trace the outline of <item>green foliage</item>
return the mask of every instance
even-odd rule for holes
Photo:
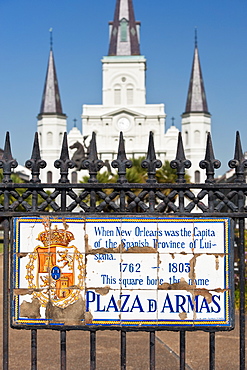
[[[12,182],[15,183],[20,184],[18,183],[23,183],[23,181],[17,174],[13,173],[11,175]],[[26,189],[22,188],[19,188],[17,192],[18,192],[19,196],[22,196],[24,193]],[[10,195],[9,198],[10,204],[13,204],[16,200],[16,198],[12,195]],[[3,172],[1,168],[0,173],[0,182],[4,181],[3,180]],[[18,211],[22,211],[26,210],[21,206],[19,206],[15,209]],[[0,195],[0,203],[3,204],[4,198],[4,194]],[[25,200],[28,202],[28,199]]]
[[[99,183],[108,183],[117,182],[115,181],[111,181],[113,180],[113,176],[107,171],[103,171],[105,172],[98,172],[97,175],[97,179]],[[87,183],[89,180],[89,176],[83,176],[82,181],[79,182],[81,183]]]
[[[147,173],[146,169],[142,168],[141,164],[145,157],[140,157],[138,158],[132,158],[131,160],[133,164],[131,168],[126,170],[126,177],[129,183],[145,183],[147,179]],[[176,170],[171,168],[169,161],[165,161],[165,162],[161,169],[157,170],[156,174],[156,178],[158,183],[175,183],[177,178]],[[99,183],[116,183],[118,179],[118,174],[111,174],[105,170],[105,172],[101,172],[97,174],[97,179]],[[89,176],[83,176],[82,182],[86,183],[89,180]],[[185,178],[187,182],[191,179],[189,177],[186,173]]]
[[[163,165],[161,169],[158,170],[156,174],[157,182],[162,183],[175,183],[177,179],[176,169],[172,169],[170,166],[170,162],[167,160],[166,160]],[[186,182],[190,182],[190,178],[188,174],[185,174],[185,178]]]
[[[148,177],[147,170],[140,165],[145,158],[146,157],[141,157],[137,158],[132,158],[131,160],[133,165],[130,169],[126,169],[126,178],[129,183],[145,183]],[[175,183],[177,178],[176,171],[170,167],[169,161],[165,161],[165,162],[161,169],[156,172],[157,183]],[[116,183],[118,179],[117,173],[111,174],[106,171],[97,174],[97,179],[99,183]],[[141,192],[140,189],[131,189],[131,191],[137,195]],[[90,176],[84,176],[81,182],[88,182]],[[167,195],[172,191],[169,189],[160,190]],[[110,189],[104,189],[106,194],[109,194],[113,191]],[[136,212],[140,212],[140,210],[137,206]],[[98,203],[102,201],[101,199],[98,199]],[[144,197],[143,201],[145,202],[146,200]],[[85,199],[86,203],[89,199]]]
[[[142,161],[146,158],[144,157],[138,157],[140,158],[135,158],[131,159],[133,165],[132,166],[129,170],[128,168],[126,172],[126,177],[129,183],[141,183],[146,182],[147,174],[146,169],[142,168],[141,165]]]
[[[235,308],[238,309],[239,309],[240,305],[240,290],[239,286],[235,288]],[[247,309],[247,286],[245,286],[245,309]]]
[[[245,307],[247,311],[247,230],[244,230],[244,234],[245,250]],[[235,307],[236,309],[240,307],[240,292],[239,279],[239,275],[237,272],[234,276],[235,280]],[[238,244],[239,233],[239,229],[236,228],[234,231],[235,239]],[[239,259],[235,257],[235,262],[239,262]]]
[[[176,170],[171,168],[170,165],[169,161],[166,160],[161,168],[156,173],[157,182],[160,183],[175,183],[177,178],[176,171]]]
[[[23,181],[17,174],[13,173],[11,175],[12,182],[15,183],[23,183]],[[0,169],[0,184],[3,180],[3,171],[4,170]]]
[[[11,175],[12,182],[18,184],[23,184],[23,188],[17,188],[16,191],[17,194],[15,196],[11,195],[9,197],[9,203],[12,204],[18,200],[18,198],[24,197],[23,198],[23,200],[30,205],[32,205],[32,195],[30,194],[26,197],[25,193],[27,189],[25,187],[25,183],[17,174],[13,173]],[[18,205],[15,209],[16,211],[20,211],[25,212],[26,210],[24,206],[22,205]],[[38,197],[38,205],[43,204],[44,200],[39,194]],[[0,184],[3,180],[3,173],[1,168],[0,171]],[[0,195],[0,203],[3,204],[4,198],[4,194]],[[45,210],[48,211],[52,209],[51,206],[48,205]],[[46,194],[49,195],[52,193],[50,191],[46,190]]]

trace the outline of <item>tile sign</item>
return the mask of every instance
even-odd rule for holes
[[[68,217],[64,218],[44,217],[31,217],[15,218],[13,223],[12,294],[12,327],[48,327],[63,326],[87,330],[97,327],[128,327],[167,329],[179,328],[229,330],[234,326],[233,307],[233,266],[231,242],[231,220],[227,218],[162,218],[133,216],[125,217],[107,215],[107,217]]]

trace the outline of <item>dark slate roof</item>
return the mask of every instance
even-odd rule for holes
[[[208,109],[205,90],[200,63],[199,55],[197,45],[195,47],[194,56],[191,75],[188,93],[186,105],[185,112],[186,113],[200,112],[209,114]]]
[[[117,0],[116,5],[114,19],[112,26],[110,38],[110,42],[108,56],[127,55],[140,55],[140,50],[139,39],[137,29],[137,25],[140,25],[140,22],[136,22],[135,19],[134,10],[132,0]],[[121,38],[121,20],[127,21],[127,35],[126,40],[122,41]]]
[[[43,94],[41,106],[40,110],[40,114],[48,114],[46,113],[58,114],[63,115],[61,100],[59,90],[58,82],[57,78],[53,52],[51,48],[50,52],[48,64],[46,77]]]

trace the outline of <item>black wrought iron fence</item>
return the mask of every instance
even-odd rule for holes
[[[89,179],[87,183],[71,184],[68,179],[69,171],[74,165],[69,157],[66,133],[63,141],[60,159],[56,160],[54,164],[56,168],[60,169],[60,178],[58,183],[54,184],[40,183],[40,171],[46,166],[45,162],[41,159],[37,133],[35,137],[31,159],[26,162],[26,167],[31,169],[31,180],[27,183],[13,183],[11,179],[12,169],[16,167],[17,163],[12,156],[9,137],[7,132],[4,151],[0,164],[2,171],[2,181],[0,185],[0,218],[4,231],[3,284],[3,368],[8,370],[9,350],[9,320],[10,302],[9,293],[11,277],[11,272],[9,268],[12,251],[12,217],[49,215],[54,214],[62,216],[71,212],[75,215],[110,215],[136,215],[140,212],[145,214],[159,216],[173,213],[176,217],[198,217],[203,216],[212,218],[223,217],[229,217],[233,219],[236,227],[237,239],[240,299],[239,314],[240,331],[239,335],[240,353],[240,370],[245,368],[245,220],[247,216],[247,207],[246,203],[247,187],[245,180],[245,170],[247,164],[242,151],[239,134],[237,133],[234,159],[229,162],[229,166],[235,169],[234,181],[227,183],[216,183],[214,170],[220,167],[220,162],[215,159],[210,134],[208,135],[205,158],[200,162],[200,167],[205,169],[206,177],[205,183],[195,184],[185,182],[185,170],[191,166],[190,161],[185,158],[181,134],[179,135],[176,158],[170,164],[177,172],[177,183],[157,183],[156,178],[156,170],[162,166],[161,161],[156,158],[152,132],[150,136],[146,159],[142,162],[142,166],[147,172],[147,181],[143,183],[128,183],[126,176],[126,169],[131,167],[131,161],[126,157],[122,132],[120,136],[117,158],[112,162],[112,167],[117,169],[118,179],[116,183],[98,183],[97,175],[104,163],[98,159],[95,134],[93,134],[88,158],[83,161],[83,168],[88,169]],[[96,342],[97,327],[90,327],[90,368],[95,370],[97,353]],[[38,328],[31,328],[31,366],[32,370],[37,368],[37,334]],[[60,333],[60,349],[61,370],[66,368],[66,329],[59,327]],[[180,332],[180,369],[185,369],[186,363],[186,329],[182,328]],[[126,369],[126,334],[128,330],[134,330],[126,327],[120,330],[121,340],[121,352],[120,365],[121,369]],[[215,331],[212,327],[209,331],[210,369],[215,369]],[[150,365],[150,369],[155,369],[155,330],[150,326]],[[30,328],[24,325],[24,329]]]

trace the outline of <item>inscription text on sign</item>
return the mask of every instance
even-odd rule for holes
[[[196,218],[114,217],[68,217],[64,218],[46,217],[41,218],[27,217],[14,219],[13,273],[12,292],[12,327],[49,327],[60,326],[88,330],[93,328],[118,327],[149,329],[179,329],[179,328],[228,330],[234,327],[233,306],[233,263],[231,243],[231,220],[227,218],[212,219],[206,218]]]

